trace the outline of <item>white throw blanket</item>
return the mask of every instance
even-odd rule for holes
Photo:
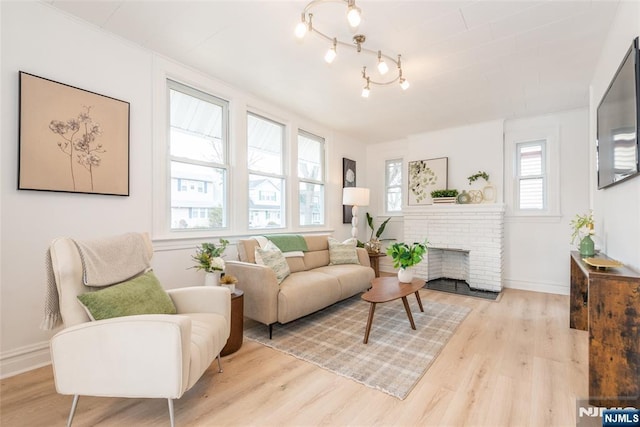
[[[78,249],[82,264],[82,279],[84,285],[94,287],[104,287],[125,281],[147,270],[150,266],[150,260],[146,243],[142,235],[138,233],[128,233],[116,237],[90,240],[82,242],[72,240]],[[50,250],[46,254],[45,264],[47,279],[45,294],[45,316],[39,328],[46,330],[54,329],[62,323],[59,305],[59,298],[52,266]]]

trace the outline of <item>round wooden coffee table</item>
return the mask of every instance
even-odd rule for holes
[[[242,346],[243,340],[243,305],[244,296],[243,298],[244,291],[237,289],[231,294],[231,316],[230,335],[225,345],[221,351],[220,355],[225,356],[235,352]]]
[[[374,315],[376,304],[392,301],[401,298],[412,329],[416,329],[414,321],[406,297],[413,293],[416,295],[417,301],[421,311],[424,311],[418,290],[424,286],[425,281],[420,279],[414,279],[409,283],[399,282],[398,277],[380,277],[372,280],[372,288],[361,296],[362,299],[371,303],[369,313],[363,344],[367,344],[370,331]]]

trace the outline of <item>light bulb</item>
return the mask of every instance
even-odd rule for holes
[[[347,15],[347,19],[349,23],[349,25],[353,28],[355,28],[359,26],[361,22],[361,18],[360,9],[354,5],[353,6],[349,6],[349,9]]]
[[[295,33],[296,37],[302,39],[306,35],[307,31],[307,24],[304,22],[299,22],[296,27],[295,29]]]
[[[407,90],[410,86],[409,82],[405,79],[403,77],[400,81],[400,85],[403,90]]]
[[[328,49],[324,57],[324,60],[329,64],[331,64],[334,60],[336,56],[336,51],[334,47],[330,47],[332,48]]]
[[[381,75],[385,75],[389,70],[389,68],[387,64],[384,60],[380,60],[377,66],[378,70]]]
[[[364,98],[368,98],[370,93],[370,90],[368,86],[367,86],[363,88],[361,95]]]

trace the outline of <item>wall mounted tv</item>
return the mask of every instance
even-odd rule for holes
[[[636,38],[627,52],[602,99],[597,109],[597,163],[598,189],[602,189],[621,182],[639,174],[639,162],[640,152],[638,140],[638,134],[640,119],[640,56],[638,46],[638,38]]]

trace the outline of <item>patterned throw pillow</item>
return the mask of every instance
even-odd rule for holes
[[[279,284],[291,273],[287,262],[281,251],[274,245],[275,249],[262,249],[258,247],[255,248],[255,252],[256,264],[267,266],[275,272],[278,283]]]
[[[359,261],[356,249],[357,243],[357,239],[353,238],[350,238],[341,243],[330,237],[328,238],[329,250],[329,256],[330,260],[329,265],[350,264],[359,264]]]

